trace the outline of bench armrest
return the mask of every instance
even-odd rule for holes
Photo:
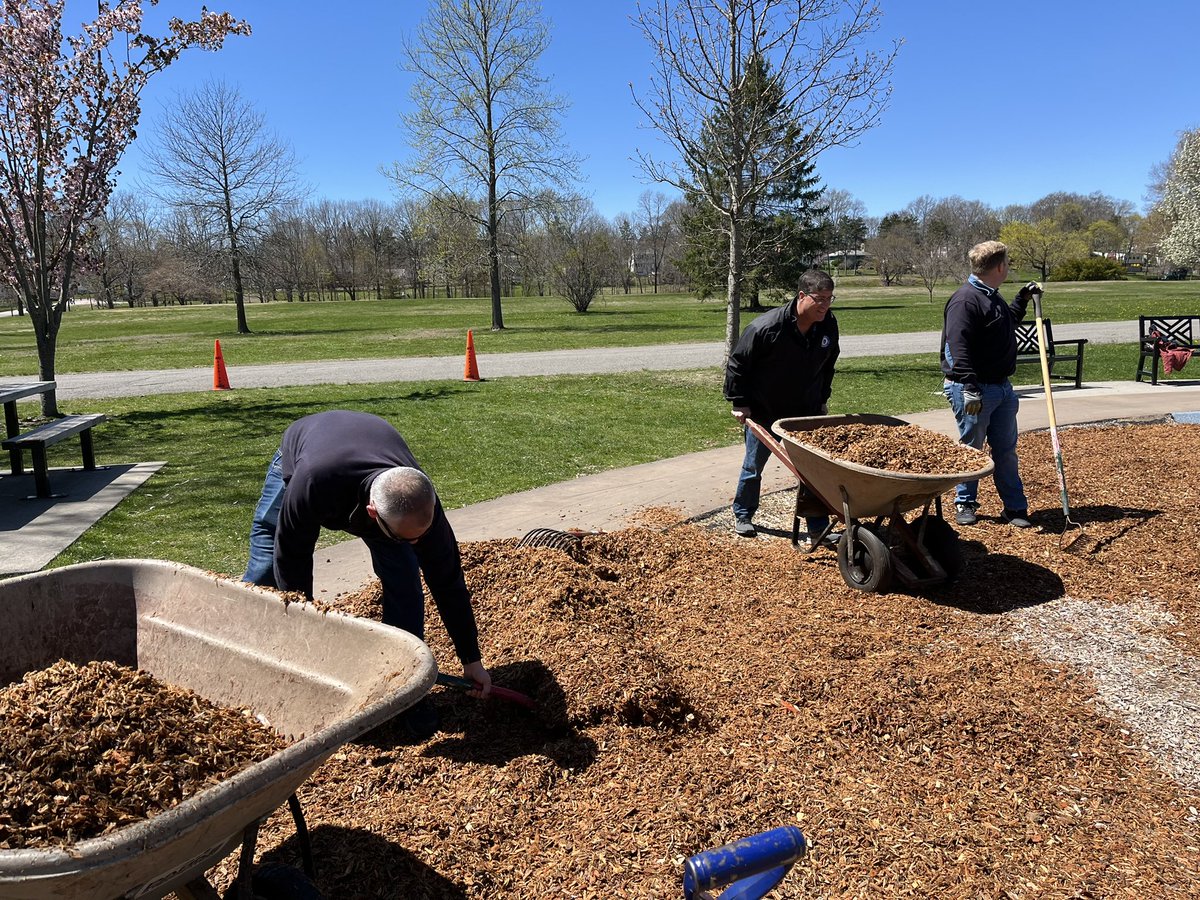
[[[1082,347],[1088,343],[1088,339],[1059,339],[1051,342],[1051,353],[1054,354],[1056,348],[1062,345],[1075,345],[1077,354],[1082,352]]]

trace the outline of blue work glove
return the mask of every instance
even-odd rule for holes
[[[980,392],[967,388],[963,390],[964,410],[969,415],[977,415],[981,412],[982,406],[982,398]]]

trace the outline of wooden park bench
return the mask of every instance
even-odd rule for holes
[[[1148,374],[1152,384],[1158,385],[1160,362],[1160,349],[1166,348],[1196,351],[1200,349],[1197,338],[1200,333],[1200,314],[1174,316],[1139,316],[1139,336],[1140,354],[1136,379],[1139,383]]]
[[[50,490],[47,448],[78,433],[81,443],[84,470],[96,470],[94,450],[91,429],[106,419],[105,414],[81,414],[62,417],[36,427],[26,432],[3,439],[2,448],[18,453],[27,449],[31,452],[33,464],[37,499],[54,497]]]
[[[1077,389],[1082,386],[1083,359],[1087,339],[1071,339],[1055,340],[1053,336],[1051,320],[1043,318],[1047,345],[1047,362],[1051,380],[1072,381]],[[1040,381],[1040,357],[1038,343],[1036,320],[1017,323],[1016,334],[1018,355],[1016,361],[1018,365],[1031,363],[1038,367]],[[1060,367],[1055,371],[1056,363]]]

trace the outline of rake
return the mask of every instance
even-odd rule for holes
[[[1082,524],[1072,519],[1065,475],[1062,450],[1058,436],[1047,354],[1048,343],[1041,305],[1043,290],[1041,285],[1036,282],[1030,282],[1026,288],[1033,293],[1039,353],[1044,391],[1046,399],[1050,436],[1060,492],[1061,503],[1064,515],[1064,529],[1059,541],[1059,550],[1063,551],[1074,548],[1081,538],[1089,537]],[[1073,526],[1079,531],[1068,534]]]

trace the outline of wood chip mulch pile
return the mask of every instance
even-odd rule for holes
[[[837,459],[877,469],[915,474],[950,474],[980,471],[990,459],[987,454],[964,445],[945,435],[911,424],[893,426],[856,423],[787,433],[796,441],[816,448]]]
[[[220,707],[184,689],[165,685],[147,674],[112,662],[75,663],[62,661],[27,674],[22,681],[0,689],[0,849],[38,848],[69,845],[150,817],[268,757],[284,745],[280,738],[249,714]]]
[[[343,748],[299,791],[313,835],[320,888],[336,898],[661,898],[680,894],[682,860],[694,853],[779,825],[799,824],[813,847],[771,897],[1080,897],[1193,897],[1200,881],[1199,784],[1172,775],[1141,732],[1099,697],[1086,660],[1063,661],[1041,654],[1026,631],[1019,642],[1005,625],[1009,615],[1068,605],[1068,611],[1161,608],[1166,631],[1153,621],[1143,627],[1183,654],[1200,650],[1200,427],[1159,425],[1062,431],[1075,514],[1086,523],[1091,540],[1075,554],[1058,549],[1063,520],[1047,435],[1024,435],[1019,450],[1036,526],[1023,532],[998,522],[999,502],[985,479],[980,524],[960,531],[968,564],[961,580],[927,596],[863,594],[844,585],[833,553],[798,554],[786,540],[739,540],[700,525],[646,526],[586,537],[575,554],[494,540],[462,547],[488,664],[497,683],[532,695],[538,712],[435,688],[443,732],[412,746],[394,722]],[[268,859],[296,860],[294,830],[285,811],[268,820],[260,845]],[[436,614],[430,615],[428,640],[446,672],[458,669]],[[378,588],[341,599],[356,614],[378,616]],[[1180,750],[1200,757],[1196,735],[1184,726]]]

